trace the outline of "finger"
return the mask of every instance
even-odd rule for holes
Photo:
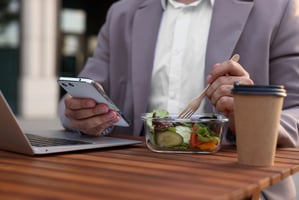
[[[107,105],[105,104],[98,104],[94,107],[85,109],[76,109],[78,110],[66,109],[65,111],[65,115],[69,118],[76,119],[78,120],[88,118],[99,115],[104,114],[109,112],[109,109]]]
[[[234,104],[233,97],[229,96],[223,96],[219,99],[218,100],[215,105],[216,110],[226,116],[227,116],[231,113],[233,112],[233,106]]]
[[[82,129],[81,132],[85,133],[83,134],[93,135],[91,136],[96,136],[101,135],[106,128],[112,126],[115,122],[110,121],[105,123],[104,123],[95,127],[93,127],[89,129]]]
[[[105,127],[103,126],[96,126],[98,127],[94,127],[90,129],[82,130],[79,132],[86,134],[86,135],[97,136],[101,135],[105,129]]]
[[[236,62],[231,60],[228,60],[220,64],[215,64],[211,72],[210,73],[207,78],[208,83],[211,83],[218,78],[222,76],[228,76],[226,75],[237,76],[244,76],[249,78],[249,74],[248,73],[240,64]]]
[[[231,90],[235,82],[239,82],[243,84],[249,85],[253,85],[253,81],[249,78],[245,77],[233,76],[222,76],[218,78],[210,85],[210,86],[206,93],[210,100],[211,99],[212,99],[215,94],[215,92],[218,96],[220,95],[224,95],[226,94],[230,96]],[[225,91],[220,91],[223,90]],[[219,93],[216,93],[217,92]]]
[[[90,108],[94,107],[96,104],[95,100],[86,98],[75,98],[70,95],[67,94],[65,98],[64,97],[64,101],[66,108],[76,110],[74,109]]]
[[[104,89],[100,83],[96,82],[95,83],[96,87],[104,92]]]
[[[210,98],[211,103],[214,105],[216,105],[219,100],[220,99],[225,96],[231,97],[232,95],[231,91],[233,87],[232,85],[222,85],[220,86],[214,91],[212,96]]]
[[[102,134],[105,129],[106,128],[102,126],[99,126],[95,127],[87,131],[89,132],[85,133],[86,134],[94,136],[98,136]]]
[[[71,122],[73,127],[87,134],[93,135],[100,131],[102,129],[100,128],[104,129],[107,127],[111,126],[118,121],[119,121],[120,118],[119,117],[115,111],[110,111],[106,114],[100,115],[89,118],[78,120],[72,120]]]
[[[110,111],[106,114],[94,116],[93,117],[80,120],[76,120],[76,124],[74,124],[74,127],[78,128],[80,130],[86,130],[91,129],[98,126],[102,126],[106,124],[112,125],[110,124],[114,122],[118,119],[118,115],[113,111]]]

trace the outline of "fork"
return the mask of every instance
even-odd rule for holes
[[[182,119],[186,119],[191,117],[197,110],[201,104],[201,103],[203,99],[206,95],[206,92],[210,86],[210,84],[208,84],[204,89],[198,96],[191,100],[191,101],[179,114],[177,118]],[[240,57],[240,55],[238,54],[234,54],[230,60],[237,62],[239,61]]]

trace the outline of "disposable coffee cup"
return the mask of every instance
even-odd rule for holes
[[[234,115],[236,135],[236,139],[238,159],[238,163],[253,166],[269,166],[273,165],[275,156],[280,118],[284,98],[286,95],[286,91],[283,86],[277,85],[242,85],[235,83],[232,93],[234,98]]]

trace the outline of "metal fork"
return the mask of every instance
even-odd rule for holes
[[[211,86],[210,85],[209,83],[200,94],[200,95],[191,100],[191,101],[179,114],[177,118],[184,119],[190,118],[197,110],[199,107],[203,99],[206,95],[206,93],[207,89]],[[230,60],[237,62],[239,61],[240,57],[240,55],[238,54],[234,54]]]

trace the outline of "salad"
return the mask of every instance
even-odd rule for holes
[[[175,116],[171,116],[166,110],[154,110],[154,111],[145,115],[146,125],[148,129],[148,134],[151,145],[161,148],[169,149],[184,150],[198,150],[206,152],[211,152],[217,150],[220,144],[220,140],[221,134],[223,127],[223,123],[218,120],[215,114],[199,116],[195,118],[187,119],[176,119]]]

